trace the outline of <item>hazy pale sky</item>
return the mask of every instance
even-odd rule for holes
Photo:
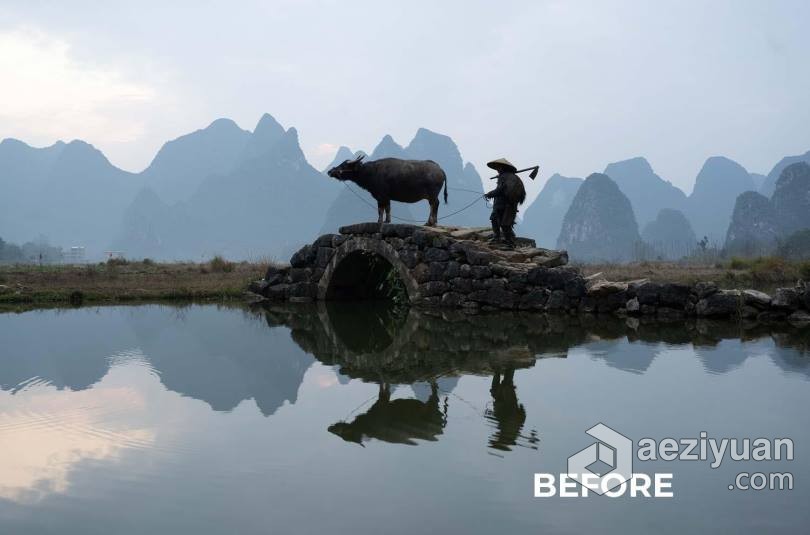
[[[326,1],[304,0],[219,2],[139,0],[135,2],[0,0],[0,137],[15,137],[40,147],[61,139],[82,138],[103,150],[113,163],[134,172],[145,168],[163,142],[202,127],[223,116],[252,131],[262,112],[270,112],[284,125],[297,127],[305,154],[317,168],[329,162],[339,144],[370,151],[386,132],[405,145],[420,126],[452,136],[465,158],[481,169],[488,159],[505,156],[520,166],[541,164],[540,184],[554,172],[576,177],[602,170],[607,163],[639,155],[647,157],[657,172],[688,192],[703,161],[711,155],[727,155],[751,171],[766,173],[780,157],[810,150],[810,3],[806,0],[650,1]]]

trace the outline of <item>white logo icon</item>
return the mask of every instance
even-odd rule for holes
[[[630,480],[633,475],[633,442],[623,435],[603,424],[599,423],[585,432],[598,440],[586,448],[568,458],[567,468],[569,477],[588,489],[601,495]]]

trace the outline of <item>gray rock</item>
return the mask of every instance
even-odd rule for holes
[[[433,235],[426,231],[422,230],[418,230],[413,232],[412,236],[413,243],[421,247],[429,247],[432,245]]]
[[[686,314],[691,315],[695,314],[696,306],[696,301],[691,298],[685,303],[684,310]]]
[[[384,224],[382,230],[382,235],[385,237],[407,238],[412,236],[414,232],[420,229],[419,226],[404,224],[392,224]]]
[[[690,297],[691,289],[688,285],[675,283],[667,283],[662,285],[659,294],[659,306],[678,309],[683,309]]]
[[[471,267],[471,274],[472,278],[477,279],[482,279],[490,277],[493,274],[489,267],[476,265]]]
[[[788,321],[795,326],[800,327],[806,327],[810,326],[810,312],[802,310],[797,310],[789,315],[787,318]]]
[[[644,305],[640,305],[640,309],[639,309],[641,314],[646,316],[655,315],[656,313],[656,308],[654,305],[642,304]]]
[[[316,239],[312,244],[314,248],[323,247],[332,247],[334,238],[341,235],[335,234],[324,234]]]
[[[716,283],[712,281],[708,281],[704,282],[699,282],[695,284],[694,289],[694,293],[697,295],[698,299],[703,299],[719,291],[719,289]]]
[[[761,309],[755,307],[750,305],[744,304],[740,310],[740,314],[742,318],[751,319],[757,317],[761,311]]]
[[[361,234],[376,234],[380,229],[379,224],[372,222],[365,222],[363,223],[358,223],[344,226],[339,228],[339,233],[344,235]],[[384,230],[386,225],[382,225]]]
[[[740,308],[740,292],[735,290],[722,290],[711,294],[699,300],[696,305],[696,315],[703,317],[713,316],[717,317],[730,316],[739,314]]]
[[[428,276],[430,281],[437,281],[444,280],[446,270],[447,262],[431,262],[429,265],[429,272]]]
[[[745,305],[761,310],[765,310],[771,305],[771,296],[763,292],[751,289],[742,291],[742,298]]]
[[[316,255],[315,263],[317,267],[325,268],[328,264],[334,254],[335,250],[330,247],[318,247]]]
[[[596,298],[597,312],[613,312],[621,308],[625,308],[627,300],[626,290],[618,292],[612,293]]]
[[[264,294],[268,299],[279,301],[286,299],[288,294],[288,289],[290,285],[282,283],[283,284],[279,284],[273,285],[267,287]]]
[[[466,300],[465,296],[459,293],[455,292],[447,292],[442,295],[441,302],[442,306],[451,307],[459,307]]]
[[[594,298],[600,298],[614,293],[625,292],[627,289],[627,283],[621,282],[615,282],[602,280],[592,282],[590,285],[586,285],[586,294]]]
[[[264,280],[268,281],[271,284],[278,282],[289,272],[290,266],[288,265],[269,265],[265,273]]]
[[[629,315],[636,314],[640,313],[640,304],[637,298],[634,297],[626,302],[625,307]]]
[[[546,310],[553,311],[558,311],[562,310],[566,308],[566,298],[564,290],[553,290],[549,296],[545,306]]]
[[[636,287],[635,295],[641,305],[658,305],[660,295],[663,285],[659,283],[651,282],[644,282]]]
[[[478,279],[472,279],[472,286],[474,290],[480,290],[485,289],[496,288],[505,289],[507,284],[506,279],[491,277],[492,278]]]
[[[585,280],[581,277],[575,277],[565,283],[563,288],[566,294],[566,297],[571,301],[577,301],[586,295],[586,287]]]
[[[578,308],[581,313],[593,313],[597,311],[597,304],[596,299],[586,295],[579,300]]]
[[[538,266],[545,267],[556,267],[566,265],[569,260],[567,251],[563,251],[551,250],[533,247],[521,251],[529,260],[532,263]]]
[[[475,299],[479,302],[500,308],[508,309],[516,307],[516,297],[514,293],[501,288],[490,288],[487,290],[483,290],[484,294],[483,298]]]
[[[252,281],[248,287],[248,291],[263,296],[266,290],[270,285],[266,280],[260,280],[256,281]]]
[[[427,297],[432,296],[440,296],[446,292],[449,288],[448,284],[442,281],[431,281],[420,285],[420,292],[423,296]]]
[[[471,276],[471,266],[468,264],[461,264],[460,266],[460,270],[459,272],[461,277],[466,278],[472,277]]]
[[[419,283],[424,283],[430,281],[429,274],[429,265],[421,263],[411,270],[411,272],[415,280]]]
[[[298,282],[300,283],[290,284],[287,293],[288,297],[306,297],[313,298],[317,296],[317,285],[312,283],[306,282]]]
[[[434,247],[430,247],[424,251],[424,258],[426,262],[447,262],[450,258],[450,254],[447,250]]]
[[[450,280],[451,288],[455,291],[462,293],[468,293],[473,290],[472,285],[472,280],[468,278],[457,277]]]
[[[311,268],[291,268],[289,272],[289,280],[294,283],[303,282],[309,282],[312,272]]]
[[[290,263],[292,267],[306,267],[314,262],[316,254],[316,251],[314,247],[310,245],[305,245],[295,253],[291,258]]]
[[[460,264],[455,261],[449,261],[446,265],[444,275],[446,279],[450,279],[455,278],[460,276]]]
[[[542,309],[545,305],[548,299],[548,293],[543,290],[535,289],[522,296],[519,301],[518,308],[523,309]]]
[[[771,300],[771,306],[774,308],[789,311],[796,310],[799,305],[799,295],[795,288],[778,288]]]
[[[760,312],[757,316],[757,321],[764,323],[772,323],[781,322],[785,320],[788,314],[784,311],[778,310],[765,310],[767,311]]]
[[[486,251],[482,251],[471,249],[466,250],[466,257],[469,264],[474,265],[488,265],[494,262],[498,258],[493,254]]]
[[[662,306],[657,308],[657,315],[658,319],[663,320],[677,320],[682,319],[686,316],[683,310],[669,307],[664,307]]]
[[[421,260],[421,254],[419,250],[402,249],[396,253],[408,269],[413,269]]]
[[[576,268],[569,266],[563,266],[552,268],[537,267],[530,269],[527,273],[527,277],[528,283],[537,286],[554,290],[560,290],[564,289],[566,283],[576,278],[581,278],[580,272]]]
[[[507,281],[506,288],[511,291],[519,294],[525,292],[528,286],[524,283],[513,281],[506,279]]]

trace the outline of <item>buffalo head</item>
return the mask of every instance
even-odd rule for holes
[[[345,160],[339,165],[331,169],[326,173],[331,177],[343,181],[351,179],[362,166],[362,161],[366,155],[361,154],[353,160]]]
[[[345,422],[339,422],[329,426],[328,431],[340,437],[348,442],[352,442],[363,445],[362,441],[363,435],[361,430],[355,425]]]

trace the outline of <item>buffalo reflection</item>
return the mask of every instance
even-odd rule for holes
[[[375,439],[390,443],[412,445],[417,445],[416,440],[436,441],[438,436],[442,434],[447,421],[448,402],[446,395],[441,406],[438,385],[433,380],[430,384],[430,395],[426,402],[416,399],[391,399],[391,385],[380,382],[377,400],[366,412],[356,417],[350,422],[339,422],[329,426],[327,430],[349,442],[354,442],[362,445],[364,439]]]

